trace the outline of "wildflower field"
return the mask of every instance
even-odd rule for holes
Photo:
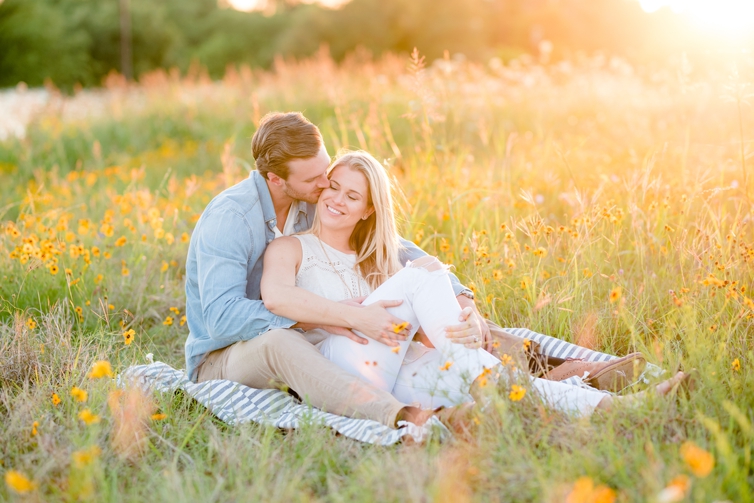
[[[209,81],[199,69],[186,76],[158,71],[130,85],[113,75],[102,89],[52,96],[35,114],[23,137],[0,142],[0,472],[0,501],[476,501],[589,502],[753,501],[754,295],[754,111],[747,103],[753,67],[694,66],[686,62],[658,70],[637,69],[622,60],[597,57],[545,65],[531,59],[480,64],[446,58],[425,67],[420,58],[386,57],[378,61],[358,53],[338,66],[324,54],[301,62],[277,61],[272,71],[230,69],[222,81]],[[185,337],[184,266],[188,242],[201,211],[214,195],[247,176],[253,166],[249,141],[263,113],[298,109],[321,128],[331,155],[343,147],[366,149],[385,161],[398,185],[402,234],[456,267],[459,277],[475,291],[481,311],[502,326],[528,328],[617,355],[639,350],[667,371],[697,368],[698,388],[690,394],[575,421],[501,389],[473,432],[442,443],[384,448],[360,444],[315,424],[289,432],[250,424],[230,428],[183,394],[146,396],[134,390],[118,391],[111,377],[152,353],[156,359],[182,369]]]

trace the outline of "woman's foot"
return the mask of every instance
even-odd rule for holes
[[[624,405],[633,406],[645,400],[651,394],[655,394],[662,397],[670,394],[680,386],[686,386],[689,390],[693,383],[693,372],[687,373],[679,371],[671,378],[657,384],[654,388],[634,394],[619,397],[607,395],[597,404],[597,409],[604,410],[610,410],[615,403],[619,403]]]

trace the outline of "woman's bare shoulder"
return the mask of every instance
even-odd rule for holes
[[[302,253],[302,246],[300,242],[297,238],[290,236],[284,236],[274,239],[267,247],[266,253],[281,254],[296,257],[300,257]]]

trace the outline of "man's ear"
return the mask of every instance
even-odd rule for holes
[[[267,173],[267,178],[269,182],[277,186],[282,186],[284,181],[281,177],[274,173],[270,172]]]

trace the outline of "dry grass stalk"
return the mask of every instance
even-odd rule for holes
[[[123,459],[134,462],[144,453],[148,440],[148,421],[155,408],[153,401],[139,386],[130,386],[125,389],[113,390],[108,397],[108,404],[112,418],[112,426],[110,437],[112,447],[117,454]]]

